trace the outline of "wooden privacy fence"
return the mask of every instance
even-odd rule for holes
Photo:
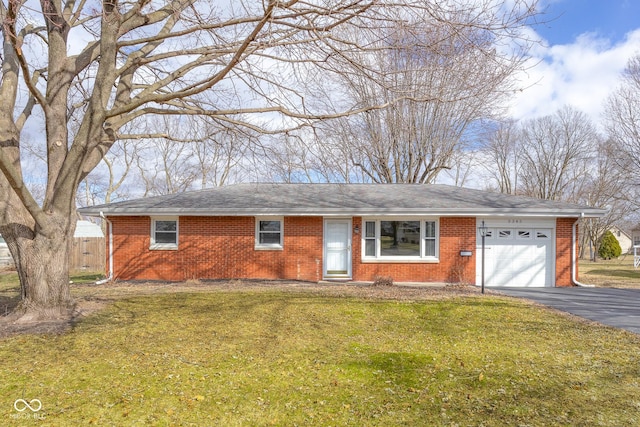
[[[105,272],[105,240],[103,232],[99,226],[88,221],[79,220],[76,225],[76,229],[74,235],[70,253],[69,264],[70,272],[74,273],[83,272]],[[13,260],[4,239],[0,235],[0,268],[15,268]]]
[[[105,237],[76,237],[73,242],[70,259],[70,272],[105,272]]]

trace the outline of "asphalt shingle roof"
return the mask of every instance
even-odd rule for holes
[[[254,183],[233,185],[198,191],[144,198],[78,209],[80,213],[86,215],[145,215],[196,215],[200,216],[243,215],[298,215],[302,216],[379,215],[458,215],[506,215],[570,217],[581,216],[603,216],[605,210],[579,205],[496,193],[445,185],[391,184],[303,184]]]

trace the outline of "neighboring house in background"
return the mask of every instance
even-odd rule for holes
[[[639,224],[631,230],[631,234],[632,244],[634,246],[640,246],[640,224]]]
[[[74,239],[83,238],[103,238],[104,234],[101,227],[97,224],[89,221],[83,220],[79,220],[76,224],[76,229],[74,233]]]
[[[577,222],[580,217],[598,217],[604,215],[604,210],[583,206],[441,185],[391,184],[239,184],[220,188],[133,200],[79,209],[81,215],[104,216],[109,223],[108,274],[112,279],[184,281],[190,279],[283,279],[318,282],[324,280],[355,281],[374,281],[376,277],[390,277],[396,282],[440,282],[480,284],[482,267],[479,228],[483,224],[488,228],[485,240],[485,286],[571,286],[577,280],[573,275],[577,268]]]
[[[70,271],[104,271],[105,254],[104,249],[104,234],[100,226],[89,221],[79,220],[76,226],[70,260]],[[0,267],[14,266],[13,259],[3,238],[0,235]]]
[[[622,250],[622,254],[628,254],[633,253],[633,244],[632,235],[616,226],[610,227],[610,231],[618,241]]]

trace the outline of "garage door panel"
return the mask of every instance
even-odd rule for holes
[[[496,227],[485,243],[485,286],[504,286],[537,287],[552,286],[553,257],[552,253],[553,249],[551,236],[553,229],[537,229],[529,228],[525,229]],[[477,272],[480,274],[480,267]]]

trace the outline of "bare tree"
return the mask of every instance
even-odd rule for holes
[[[583,242],[581,246],[581,256],[584,257],[586,248],[590,248],[589,258],[595,262],[597,254],[597,249],[605,232],[609,230],[615,225],[622,223],[633,210],[633,199],[628,191],[626,191],[627,183],[625,178],[626,172],[620,168],[617,162],[617,154],[618,148],[608,140],[602,142],[597,148],[594,161],[590,165],[589,172],[585,176],[580,191],[576,191],[576,198],[570,201],[591,206],[600,206],[607,209],[607,214],[600,218],[591,218],[583,220],[581,225]]]
[[[640,168],[640,53],[630,59],[621,77],[621,84],[605,102],[604,116],[606,129],[612,141],[618,148],[618,162],[628,172],[627,179],[636,185],[640,185],[640,177],[637,172]]]
[[[517,122],[511,120],[498,123],[496,127],[485,134],[485,141],[481,152],[487,161],[483,163],[492,180],[496,185],[499,192],[507,194],[515,194],[518,187],[518,177],[519,157],[517,145],[518,141],[519,128]]]
[[[192,158],[195,159],[195,164],[197,171],[197,177],[200,181],[200,188],[202,189],[214,186],[221,186],[226,184],[230,181],[234,181],[234,174],[241,166],[246,152],[254,137],[246,132],[236,132],[226,129],[209,134],[202,140],[197,139],[191,144],[192,152]]]
[[[385,108],[367,111],[356,116],[340,118],[339,123],[327,122],[323,130],[325,137],[342,141],[351,162],[372,182],[433,183],[441,172],[453,167],[459,153],[467,146],[466,142],[482,119],[493,117],[498,111],[504,95],[513,89],[511,75],[523,65],[524,57],[520,51],[506,53],[496,45],[499,32],[487,33],[486,28],[473,25],[479,14],[493,21],[502,11],[492,9],[485,2],[463,8],[448,10],[443,14],[457,25],[445,25],[444,15],[398,16],[395,24],[363,39],[353,37],[356,43],[377,46],[376,51],[363,53],[357,64],[366,64],[366,73],[344,72],[337,74],[336,82],[328,81],[326,91],[341,90],[355,105],[385,105]]]
[[[585,114],[571,107],[567,106],[559,110],[555,114],[530,120],[522,124],[518,149],[520,156],[520,171],[521,192],[526,195],[543,199],[556,200],[568,200],[578,191],[572,191],[586,175],[588,171],[588,166],[599,141],[599,136],[595,128]]]
[[[469,150],[465,151],[459,150],[451,157],[451,167],[443,171],[447,175],[454,185],[458,187],[462,187],[466,186],[468,182],[474,178],[474,172],[478,166],[478,153],[474,150]]]
[[[42,0],[38,8],[21,0],[1,0],[0,17],[2,36],[0,95],[0,229],[10,249],[20,276],[22,302],[18,310],[24,320],[66,316],[71,303],[68,284],[68,253],[75,226],[76,195],[79,184],[97,166],[118,139],[169,139],[172,129],[147,129],[144,125],[147,116],[202,116],[267,134],[300,128],[314,120],[333,118],[381,107],[377,98],[331,110],[310,105],[299,81],[315,77],[312,70],[321,68],[323,73],[336,72],[351,64],[350,72],[368,72],[368,64],[357,66],[364,50],[381,49],[381,46],[358,44],[360,32],[376,33],[376,28],[393,28],[392,21],[405,16],[429,16],[445,26],[451,21],[451,37],[460,32],[467,34],[466,41],[484,46],[475,56],[479,59],[492,51],[486,40],[496,39],[505,48],[511,27],[519,26],[535,11],[528,1],[481,2],[492,7],[485,10],[474,8],[472,2],[439,2],[423,1],[389,2],[373,0],[327,1],[237,1],[220,3],[204,0],[180,0],[161,2],[106,0],[102,3]],[[39,120],[44,131],[38,143],[47,148],[47,180],[43,201],[38,203],[27,186],[21,165],[23,131]],[[453,20],[456,6],[469,10],[476,18],[463,23]],[[140,134],[123,136],[121,131],[126,124],[142,130]],[[414,96],[395,92],[383,102],[392,105],[398,98]],[[464,28],[485,30],[470,33]],[[508,8],[503,14],[490,13]],[[493,61],[499,69],[502,61]]]
[[[116,142],[102,160],[102,163],[97,167],[81,182],[78,194],[78,204],[82,206],[86,206],[126,199],[129,197],[129,192],[125,188],[125,183],[138,159],[138,154],[141,145],[140,141],[125,139],[121,139]]]
[[[261,170],[265,171],[263,179],[284,182],[350,182],[349,163],[343,152],[336,152],[336,146],[328,139],[320,138],[310,131],[280,135],[263,144],[253,152],[256,162],[261,165]]]
[[[166,139],[154,139],[147,142],[143,150],[137,158],[137,170],[144,185],[143,197],[154,195],[173,194],[189,190],[197,179],[197,166],[193,161],[189,142],[177,142]]]

